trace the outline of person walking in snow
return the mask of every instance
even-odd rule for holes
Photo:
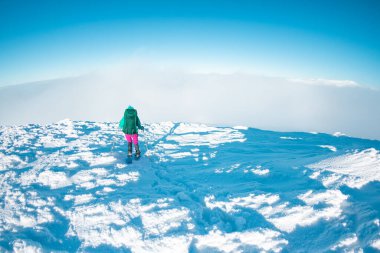
[[[141,153],[139,148],[138,141],[138,129],[143,130],[144,130],[144,128],[141,124],[140,120],[137,114],[137,110],[131,106],[127,106],[129,107],[125,110],[123,118],[120,123],[123,132],[128,143],[128,157],[132,156],[132,142],[133,142],[135,149],[135,158],[137,159],[139,158]]]

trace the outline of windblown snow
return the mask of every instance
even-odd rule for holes
[[[350,187],[360,188],[372,181],[380,181],[380,152],[373,148],[371,148],[360,151],[356,150],[353,152],[336,157],[330,158],[307,166],[318,171],[314,175],[315,178],[320,177],[324,185],[327,187],[334,185],[340,185],[344,184]],[[327,175],[321,175],[319,174],[324,171],[329,171],[334,173]]]
[[[254,129],[243,126],[220,127],[201,124],[168,122],[147,124],[146,131],[140,133],[140,147],[145,156],[129,165],[125,163],[127,145],[115,122],[109,123],[73,121],[66,119],[51,125],[0,126],[0,252],[48,252],[52,251],[79,252],[279,252],[305,251],[312,252],[337,251],[375,251],[379,249],[380,221],[380,184],[380,142],[316,133],[295,133],[287,134]]]

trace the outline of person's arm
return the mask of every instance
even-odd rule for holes
[[[122,130],[125,134],[126,132],[126,127],[127,123],[126,116],[126,111],[125,109],[122,121],[123,123]]]
[[[124,129],[124,125],[125,121],[124,120],[124,115],[119,122],[119,128],[123,130]]]
[[[137,125],[138,129],[144,130],[144,128],[141,124],[139,117],[136,115],[137,119]]]

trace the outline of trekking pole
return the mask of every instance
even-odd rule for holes
[[[148,148],[147,143],[145,136],[145,132],[143,129],[144,135],[144,144],[146,145],[144,145],[146,149],[146,152],[150,154],[150,152]]]
[[[112,138],[112,144],[111,153],[113,151],[115,143],[117,140],[114,139],[116,138]],[[116,126],[115,133],[118,129]]]
[[[115,142],[113,141],[111,150],[111,154],[114,148],[114,144]]]
[[[110,152],[112,152],[114,148],[115,142],[114,138],[112,138],[112,147]]]

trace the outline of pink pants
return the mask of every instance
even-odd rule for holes
[[[133,141],[134,144],[138,144],[138,134],[125,134],[125,136],[126,140],[130,143]]]

